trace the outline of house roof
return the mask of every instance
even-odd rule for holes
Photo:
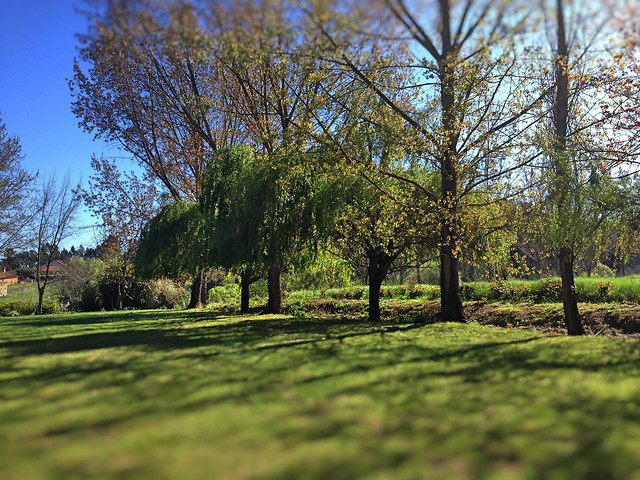
[[[13,278],[18,278],[18,275],[8,272],[0,272],[0,280],[8,279]]]

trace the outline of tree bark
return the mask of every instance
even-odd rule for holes
[[[556,141],[555,146],[556,159],[554,167],[560,193],[558,201],[558,208],[563,209],[567,201],[566,197],[567,193],[563,189],[561,179],[571,174],[563,163],[567,150],[568,121],[569,111],[569,55],[565,29],[563,9],[563,0],[556,0],[558,54],[555,65],[557,86],[554,112],[555,118]],[[579,315],[574,280],[574,249],[568,243],[559,248],[558,253],[559,266],[562,284],[562,297],[566,327],[569,335],[584,335],[585,331]]]
[[[440,163],[441,173],[441,195],[443,214],[440,241],[440,259],[441,321],[464,322],[465,320],[460,294],[459,275],[459,264],[456,251],[457,235],[457,209],[458,183],[457,166],[458,154],[457,147],[460,131],[455,100],[457,56],[452,40],[452,35],[450,25],[450,3],[446,0],[440,3],[442,29],[441,33],[442,45],[442,54],[439,60],[440,92],[440,100],[442,111],[442,126],[443,134]]]
[[[38,315],[42,315],[43,311],[43,300],[45,288],[45,285],[41,286],[43,287],[38,286],[38,302],[37,313]]]
[[[459,271],[459,262],[450,245],[442,245],[440,248],[440,276],[441,298],[441,321],[446,322],[464,322],[465,318],[460,294]],[[448,228],[444,225],[443,229]]]
[[[562,295],[565,323],[567,329],[568,335],[584,335],[585,331],[578,311],[577,298],[575,287],[574,274],[574,262],[572,250],[568,248],[561,248],[558,255],[562,284]]]
[[[247,274],[243,274],[245,275],[241,275],[241,294],[240,311],[243,313],[248,313],[249,311],[250,290],[251,280],[251,276]]]
[[[369,294],[368,311],[369,321],[378,322],[381,320],[380,302],[380,289],[385,278],[393,261],[393,257],[387,254],[379,248],[367,250],[368,266]]]
[[[271,266],[268,271],[268,303],[265,312],[271,314],[282,314],[282,293],[281,280],[282,266]]]
[[[198,274],[194,277],[191,289],[191,293],[190,302],[187,308],[190,309],[196,309],[201,308],[202,304],[202,292],[203,284],[205,280],[205,270],[201,269]]]

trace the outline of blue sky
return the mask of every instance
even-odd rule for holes
[[[70,107],[71,97],[67,79],[73,76],[73,65],[77,42],[74,34],[86,31],[86,20],[73,9],[81,4],[72,0],[26,0],[20,1],[0,0],[0,113],[10,135],[19,137],[24,157],[23,164],[27,170],[45,175],[55,174],[60,178],[69,170],[72,182],[82,181],[85,186],[91,173],[90,160],[92,154],[112,156],[118,152],[99,140],[94,142],[91,135],[82,131]],[[67,241],[68,246],[90,245],[95,244],[95,234],[91,228],[83,228],[76,237]],[[80,218],[80,224],[89,225],[95,221],[84,211]]]

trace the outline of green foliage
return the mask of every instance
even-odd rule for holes
[[[88,282],[84,286],[80,298],[76,305],[76,309],[81,312],[85,312],[98,311],[102,309],[103,305],[99,282],[96,280]]]
[[[366,297],[368,291],[367,287],[353,286],[352,287],[334,288],[326,290],[325,294],[327,298],[338,299],[361,299]]]
[[[221,304],[232,306],[239,304],[240,298],[240,285],[235,283],[212,287],[209,291],[207,303],[212,305]]]
[[[605,265],[601,263],[597,263],[592,272],[592,276],[597,277],[606,277],[610,278],[615,276],[615,274],[612,269]]]
[[[145,226],[138,245],[134,262],[136,274],[142,278],[151,280],[163,277],[177,278],[185,274],[194,275],[204,266],[202,259],[204,245],[200,209],[197,204],[184,202],[172,202],[163,206],[156,216]]]
[[[10,303],[0,302],[0,317],[15,316],[32,315],[36,313],[37,309],[37,303],[31,302],[12,302]],[[43,301],[42,312],[44,314],[60,314],[60,307],[58,302],[52,298],[48,298]]]
[[[283,283],[285,290],[290,291],[309,289],[316,288],[343,287],[349,285],[353,274],[353,268],[347,261],[330,253],[325,249],[314,251],[307,249],[306,252],[307,258],[300,258],[302,255],[293,264],[288,267],[283,276]]]

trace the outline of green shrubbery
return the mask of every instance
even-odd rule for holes
[[[561,301],[561,281],[557,278],[545,278],[535,281],[521,281],[523,280],[461,283],[461,296],[464,301],[494,301],[518,303],[548,303]],[[596,278],[580,278],[576,280],[576,290],[579,302],[589,303],[610,302],[640,302],[640,277],[625,277],[608,279]],[[368,298],[368,286],[352,286],[343,288],[335,288],[318,291],[307,290],[290,294],[288,298],[294,302],[307,299],[317,299],[358,300]],[[440,291],[438,285],[409,284],[407,285],[385,286],[381,287],[381,299],[411,299],[438,300]]]
[[[241,292],[240,291],[240,285],[236,283],[229,283],[211,288],[208,293],[207,303],[212,304],[239,305]]]
[[[9,303],[0,303],[0,317],[14,316],[31,315],[36,314],[37,308],[37,303],[29,302],[13,302]],[[58,303],[55,299],[44,299],[42,308],[43,314],[56,314],[60,313],[60,308]]]

